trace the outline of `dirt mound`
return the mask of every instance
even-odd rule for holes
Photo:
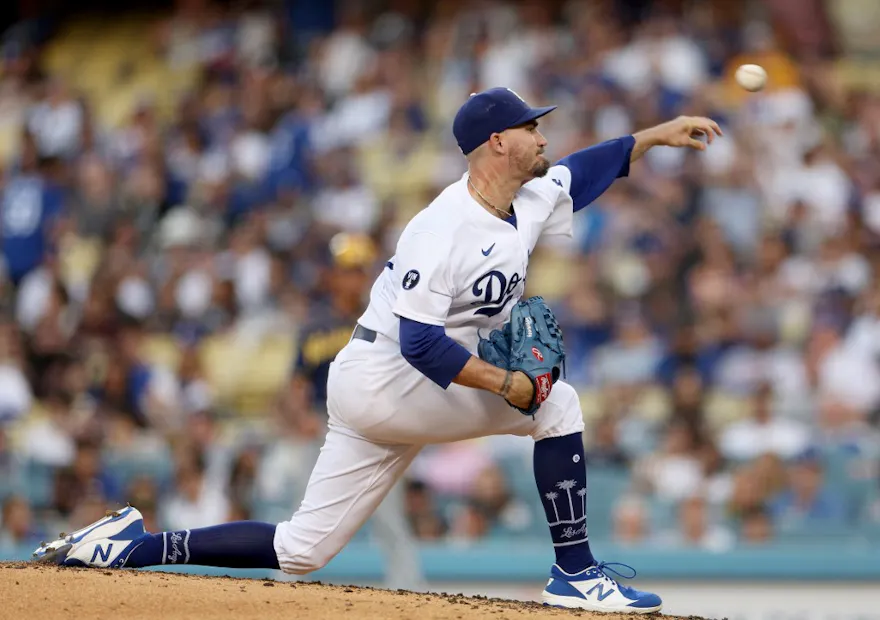
[[[546,608],[534,603],[446,594],[422,594],[351,586],[347,587],[305,582],[294,583],[219,577],[204,577],[147,571],[62,568],[25,563],[0,563],[0,618],[22,620],[107,616],[111,613],[126,620],[153,619],[173,620],[234,618],[238,620],[263,620],[300,618],[370,620],[405,619],[422,620],[439,619],[466,620],[490,618],[500,620],[576,617],[609,620],[634,617]]]

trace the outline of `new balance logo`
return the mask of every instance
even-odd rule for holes
[[[609,596],[615,592],[615,589],[611,589],[606,592],[604,588],[606,586],[602,583],[597,583],[594,587],[587,591],[588,596],[594,592],[594,591],[598,590],[597,599],[601,602],[605,600]]]
[[[96,545],[90,563],[95,563],[97,557],[100,555],[102,561],[107,562],[111,555],[113,544],[109,543],[107,546],[106,551],[103,549],[101,545]]]

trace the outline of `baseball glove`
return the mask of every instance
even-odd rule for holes
[[[499,330],[493,330],[487,338],[481,338],[477,348],[479,357],[489,363],[507,370],[524,372],[530,379],[534,387],[533,401],[527,409],[514,407],[526,415],[533,415],[550,394],[553,384],[563,375],[565,354],[562,334],[554,315],[541,297],[536,296],[520,302],[512,309],[510,320]]]

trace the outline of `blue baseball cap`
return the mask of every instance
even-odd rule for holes
[[[505,130],[537,119],[554,110],[558,106],[551,106],[532,108],[518,95],[508,88],[497,87],[473,95],[459,108],[453,123],[453,133],[463,154],[468,154],[488,140],[493,133],[499,133]]]

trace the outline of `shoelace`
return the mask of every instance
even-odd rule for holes
[[[635,577],[637,573],[635,569],[632,567],[623,563],[615,562],[600,562],[594,567],[606,577],[610,579],[606,573],[606,571],[613,573],[624,579],[631,579]],[[626,575],[610,566],[620,566],[626,568],[633,573],[630,575]]]

